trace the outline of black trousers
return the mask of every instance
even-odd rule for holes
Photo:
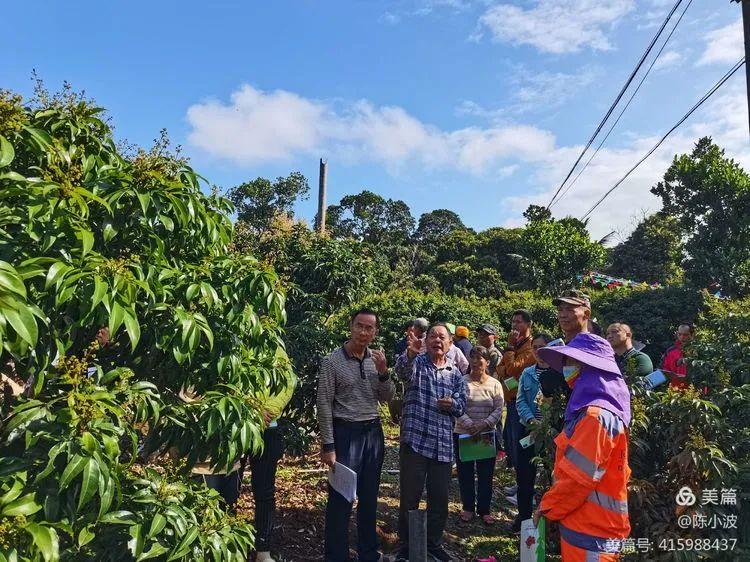
[[[249,457],[248,462],[251,468],[251,487],[255,504],[255,521],[254,525],[256,531],[255,548],[257,552],[269,551],[275,510],[275,482],[277,465],[284,452],[284,443],[279,429],[275,427],[266,429],[264,433],[264,448],[261,455]]]
[[[518,516],[521,521],[531,518],[533,510],[534,487],[535,483],[537,469],[532,460],[536,454],[536,449],[534,445],[524,448],[519,444],[517,448],[517,457],[518,461],[515,467],[518,490],[517,496],[519,513]],[[521,438],[526,437],[529,433],[528,429],[521,424]]]
[[[335,419],[333,423],[336,461],[352,469],[357,475],[357,513],[358,559],[363,562],[374,562],[380,559],[376,529],[377,501],[384,455],[384,436],[379,419],[366,422],[348,422]],[[353,505],[328,485],[328,499],[325,515],[325,542],[324,549],[326,562],[343,562],[349,560],[349,523]]]
[[[523,437],[522,432],[522,426],[518,412],[515,399],[506,403],[506,416],[505,425],[503,429],[504,449],[510,461],[510,465],[515,467],[518,461],[518,450],[520,449],[519,440]]]
[[[458,436],[454,434],[454,446],[460,494],[464,511],[485,515],[489,514],[493,491],[493,480],[496,457],[474,461],[462,462],[459,457],[459,443]]]
[[[269,551],[275,508],[275,481],[277,465],[284,453],[284,443],[278,428],[266,428],[263,436],[264,444],[263,452],[257,456],[250,456],[244,460],[240,469],[229,474],[213,475],[207,475],[200,477],[208,487],[218,491],[227,505],[229,511],[234,512],[240,493],[243,474],[246,463],[250,465],[252,471],[251,478],[251,487],[255,503],[255,527],[256,533],[255,550],[259,552]]]
[[[199,481],[203,481],[208,488],[216,490],[221,496],[226,504],[228,510],[234,512],[236,507],[236,503],[240,495],[242,475],[242,470],[240,469],[228,474],[218,474],[202,475],[195,477]]]
[[[408,549],[409,533],[409,526],[408,521],[409,511],[418,509],[425,486],[427,494],[427,546],[429,551],[440,547],[448,515],[448,500],[451,475],[451,462],[442,462],[428,458],[416,452],[408,444],[402,444],[400,448],[400,497],[398,533],[401,549]]]

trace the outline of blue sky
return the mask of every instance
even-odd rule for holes
[[[203,175],[224,189],[258,176],[279,176],[300,169],[316,189],[319,156],[329,160],[329,203],[366,188],[385,196],[406,200],[415,215],[437,208],[452,208],[473,228],[522,224],[521,213],[530,202],[546,204],[674,1],[670,0],[382,0],[317,1],[306,0],[183,2],[134,0],[129,2],[13,2],[4,8],[6,26],[0,38],[0,86],[30,94],[32,68],[55,90],[66,79],[109,110],[119,138],[147,146],[165,127]],[[694,0],[654,71],[602,151],[563,200],[553,208],[556,214],[579,216],[743,54],[739,7],[726,0]],[[659,207],[647,190],[663,173],[675,153],[687,150],[701,135],[710,134],[741,162],[750,164],[743,76],[739,74],[599,209],[590,222],[594,235],[616,230],[625,234],[639,214]],[[315,193],[297,212],[312,221]]]

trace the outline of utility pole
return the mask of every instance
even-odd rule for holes
[[[744,35],[745,57],[746,83],[747,91],[748,107],[749,125],[750,127],[750,0],[741,0],[743,20]]]
[[[327,162],[320,158],[319,179],[318,208],[318,212],[316,216],[316,229],[318,233],[323,234],[325,233],[326,218],[326,192],[327,170]]]

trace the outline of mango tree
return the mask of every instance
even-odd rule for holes
[[[4,400],[0,457],[0,560],[242,559],[252,542],[251,526],[224,513],[215,494],[187,478],[195,462],[209,460],[218,470],[230,467],[247,452],[260,450],[263,424],[258,395],[281,384],[290,368],[282,339],[286,300],[275,273],[252,258],[231,253],[231,204],[216,195],[204,195],[201,184],[205,181],[160,141],[153,150],[122,154],[101,109],[75,95],[40,105],[22,105],[18,97],[5,92],[0,95],[0,338],[5,374],[27,382],[25,396]],[[184,401],[184,389],[201,399]]]

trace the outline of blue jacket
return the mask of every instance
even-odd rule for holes
[[[528,425],[531,420],[535,418],[539,418],[541,413],[536,402],[536,397],[539,391],[540,387],[536,364],[524,369],[520,377],[517,397],[516,402],[519,418],[524,425]]]

